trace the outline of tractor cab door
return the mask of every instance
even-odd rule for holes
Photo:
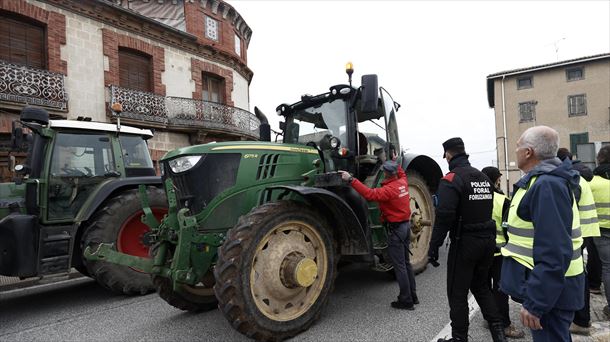
[[[380,87],[382,106],[374,113],[358,113],[358,155],[356,158],[357,168],[357,178],[370,187],[377,187],[380,183],[382,174],[381,169],[381,165],[395,154],[399,155],[400,149],[395,112],[395,107],[394,102],[389,94],[386,90]]]
[[[58,132],[55,137],[48,172],[48,185],[46,190],[47,204],[46,218],[48,222],[69,222],[73,220],[84,203],[95,190],[100,183],[111,177],[117,177],[115,162],[112,151],[111,138],[108,133],[103,132],[93,133],[71,132]]]

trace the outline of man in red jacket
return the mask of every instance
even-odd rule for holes
[[[382,221],[386,223],[388,228],[388,253],[392,262],[400,290],[398,300],[391,303],[392,308],[414,310],[414,304],[419,304],[416,292],[414,273],[409,260],[410,228],[410,200],[406,175],[402,169],[393,161],[386,161],[382,166],[385,176],[381,187],[372,189],[363,184],[345,171],[340,171],[343,180],[348,181],[354,189],[368,201],[375,201],[379,203]]]

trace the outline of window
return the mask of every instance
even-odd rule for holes
[[[570,140],[570,149],[572,154],[577,154],[577,145],[581,144],[585,144],[589,142],[589,139],[588,132],[583,133],[569,134]]]
[[[218,23],[215,19],[206,16],[205,19],[205,37],[210,39],[213,40],[218,41],[218,25],[219,27]]]
[[[55,139],[51,160],[48,188],[48,220],[61,220],[72,219],[90,196],[97,188],[99,184],[109,178],[110,173],[116,172],[116,166],[112,151],[111,140],[107,133],[93,134],[69,133],[58,133]]]
[[[153,163],[145,140],[142,137],[133,135],[121,135],[120,140],[125,168],[126,175],[127,177],[138,176],[154,176],[155,174]]]
[[[151,57],[133,50],[125,49],[119,49],[119,85],[124,88],[133,89],[148,92],[152,91],[151,73],[152,69],[152,64]]]
[[[517,79],[517,89],[523,89],[532,88],[533,86],[532,76],[528,76],[526,77],[522,77]]]
[[[45,28],[23,20],[16,19],[17,16],[12,14],[9,16],[5,14],[0,14],[0,59],[12,63],[20,64],[39,69],[46,69],[46,57]]]
[[[587,114],[586,101],[586,96],[585,94],[582,94],[578,95],[568,96],[568,110],[569,116],[578,116],[585,115]]]
[[[236,33],[235,38],[235,53],[240,56],[241,56],[241,40],[240,38]]]
[[[582,67],[574,67],[576,68],[572,68],[566,69],[566,79],[568,82],[577,80],[581,80],[584,79],[584,71]]]
[[[520,122],[529,122],[534,120],[535,118],[535,106],[537,102],[535,101],[529,101],[527,102],[519,103]]]
[[[224,103],[224,80],[213,75],[207,74],[204,73],[202,77],[202,100],[207,101],[219,103]]]

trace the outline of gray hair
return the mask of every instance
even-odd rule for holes
[[[528,129],[523,133],[520,139],[522,146],[532,148],[534,152],[534,156],[539,160],[545,160],[555,158],[557,154],[559,143],[559,136],[557,131],[547,126],[536,126]]]

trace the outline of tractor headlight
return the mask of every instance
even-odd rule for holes
[[[336,137],[332,137],[330,140],[330,144],[331,148],[336,149],[341,145],[340,140]]]
[[[200,155],[193,155],[189,156],[185,156],[170,160],[168,163],[173,173],[180,173],[186,171],[190,169],[198,163],[202,156]]]

